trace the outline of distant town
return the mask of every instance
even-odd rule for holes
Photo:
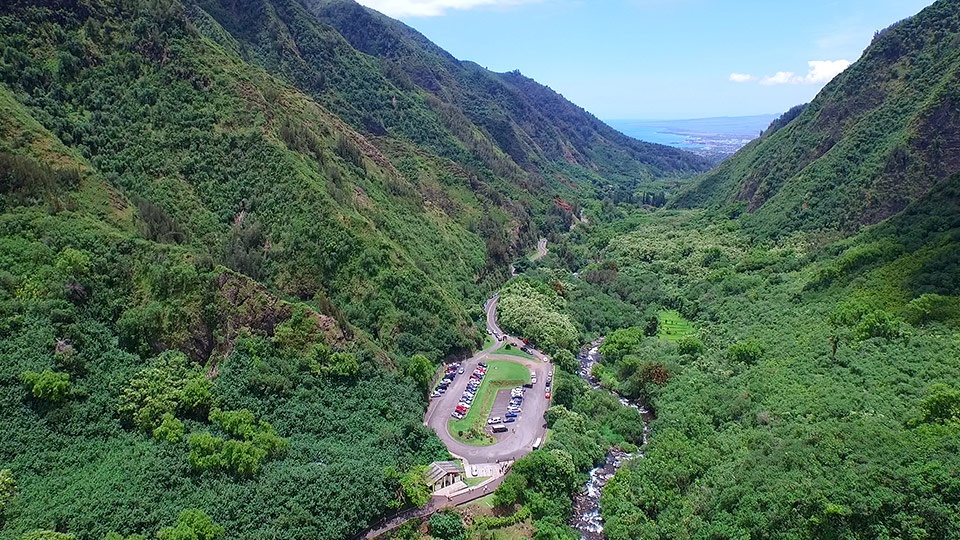
[[[629,136],[643,141],[667,145],[683,149],[719,162],[731,156],[744,146],[759,136],[778,115],[770,114],[742,117],[729,117],[675,120],[607,120],[609,125]]]

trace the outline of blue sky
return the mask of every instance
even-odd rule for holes
[[[358,0],[364,4],[404,21],[458,58],[474,61],[494,71],[520,70],[604,119],[671,119],[780,113],[799,103],[810,101],[828,80],[848,63],[857,60],[875,32],[932,4],[930,0],[630,0]]]

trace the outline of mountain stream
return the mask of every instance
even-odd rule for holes
[[[574,514],[569,525],[579,532],[582,540],[605,540],[602,518],[600,514],[600,500],[603,488],[621,466],[632,459],[643,456],[640,452],[628,453],[614,446],[608,453],[604,464],[590,471],[589,479],[581,493],[574,498]],[[595,389],[601,389],[599,381],[591,375],[592,367],[602,359],[598,349],[604,339],[601,338],[585,347],[578,356],[580,364],[580,376]],[[638,410],[644,419],[644,433],[643,442],[646,444],[649,430],[650,412],[640,404],[618,396],[622,404]]]

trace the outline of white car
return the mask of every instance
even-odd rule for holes
[[[498,424],[502,422],[502,421],[501,417],[497,416],[498,417],[493,417],[489,418],[487,423],[490,425],[494,424]]]

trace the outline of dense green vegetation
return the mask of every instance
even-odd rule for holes
[[[530,512],[538,539],[578,538],[566,524],[572,511],[572,495],[581,489],[590,469],[604,461],[608,447],[614,444],[631,450],[643,441],[643,423],[638,412],[634,409],[623,407],[615,397],[603,390],[592,390],[576,376],[562,371],[557,371],[554,394],[554,405],[546,413],[547,424],[552,431],[542,447],[516,462],[505,480],[494,494],[493,503],[504,508],[517,507],[513,515]]]
[[[694,319],[703,343],[668,346],[637,332],[607,341],[601,378],[627,393],[647,397],[658,415],[644,459],[621,471],[605,491],[603,502],[609,538],[647,538],[712,535],[780,538],[954,536],[960,505],[950,471],[958,466],[953,449],[957,433],[949,411],[950,387],[959,384],[957,321],[950,308],[960,289],[934,291],[910,286],[938,256],[938,246],[956,245],[957,222],[915,244],[907,230],[923,218],[897,218],[854,239],[818,253],[804,254],[798,246],[770,247],[761,255],[728,224],[706,226],[694,215],[676,221],[680,229],[650,226],[613,242],[608,253],[623,268],[661,266],[669,288],[681,301],[681,311]],[[954,215],[956,179],[911,210],[913,214]],[[629,372],[649,373],[644,357],[662,364],[661,382],[639,379],[635,385]],[[695,229],[704,232],[697,247],[689,251],[665,242],[673,236],[686,237]],[[938,304],[936,320],[924,323],[911,306]],[[860,256],[878,242],[891,242],[893,249],[868,257]],[[652,244],[660,248],[641,259],[633,251]],[[717,249],[726,261],[718,266],[705,256]]]
[[[849,239],[819,247],[801,234],[777,243],[755,244],[745,220],[718,220],[709,212],[660,212],[655,215],[638,214],[581,228],[553,250],[569,250],[571,262],[594,260],[573,273],[550,265],[569,264],[556,257],[526,275],[524,289],[579,294],[599,304],[634,306],[633,327],[609,332],[601,351],[605,360],[593,371],[604,387],[650,404],[657,414],[645,455],[620,471],[604,492],[603,509],[609,538],[745,537],[794,538],[956,537],[960,516],[960,498],[956,497],[958,390],[960,386],[960,288],[956,245],[960,231],[960,177],[951,177],[898,216]],[[592,448],[572,470],[583,471],[615,441],[580,427],[580,449]],[[565,523],[571,491],[532,484],[557,510],[534,516]],[[575,309],[569,300],[553,307],[585,329],[592,311]],[[503,502],[522,500],[527,484],[518,479],[505,482]],[[565,374],[555,387],[555,402],[576,408],[567,397]],[[531,492],[532,510],[544,503]],[[539,530],[552,531],[548,524],[538,520]]]
[[[456,60],[397,22],[343,0],[142,0],[55,2],[17,0],[0,5],[0,423],[0,539],[348,538],[389,512],[428,503],[423,466],[448,454],[421,421],[436,363],[481,344],[479,302],[509,277],[507,268],[543,234],[551,241],[547,257],[522,264],[500,292],[503,328],[534,342],[557,363],[547,443],[517,462],[493,499],[506,513],[466,529],[459,516],[441,512],[428,521],[431,536],[452,539],[531,519],[537,538],[570,538],[571,497],[613,444],[631,450],[644,441],[643,419],[609,392],[642,400],[657,413],[643,458],[620,470],[603,495],[609,538],[960,538],[960,175],[951,150],[956,144],[958,2],[946,0],[880,34],[862,59],[809,105],[788,113],[758,140],[679,197],[673,207],[708,207],[652,212],[680,178],[705,164],[686,153],[628,141],[554,93],[516,72],[499,75]],[[572,350],[605,335],[596,391],[580,379]]]
[[[940,0],[919,14],[879,33],[858,62],[834,80],[804,109],[794,110],[755,141],[700,180],[672,205],[679,207],[713,206],[719,214],[749,212],[744,224],[748,233],[766,238],[782,236],[796,230],[827,232],[831,235],[848,235],[898,213],[941,181],[960,171],[960,162],[950,150],[960,134],[957,87],[953,74],[960,63],[960,49],[953,45],[960,33],[960,14],[953,0]]]
[[[530,81],[448,63],[459,79],[449,90],[470,99],[440,99],[371,49],[360,48],[328,22],[359,7],[350,3],[313,9],[289,0],[138,0],[75,2],[16,1],[0,5],[0,403],[0,538],[211,537],[176,520],[188,507],[200,510],[230,538],[342,538],[352,536],[390,511],[426,504],[423,465],[448,455],[422,421],[426,391],[438,361],[481,343],[479,302],[507,276],[507,264],[547,231],[568,228],[579,197],[610,183],[627,188],[704,169],[693,155],[621,138],[558,96],[551,95],[552,108],[576,113],[560,126],[560,115],[530,116],[545,90]],[[575,164],[555,151],[582,124],[606,137],[579,139]],[[513,146],[511,132],[535,120],[536,145]],[[479,99],[512,110],[509,122],[491,107],[462,110]],[[385,38],[410,30],[390,22],[380,28]],[[436,56],[438,49],[420,40],[415,46]],[[575,206],[559,207],[555,197],[571,199]]]
[[[579,335],[576,328],[565,311],[565,299],[545,284],[521,277],[513,280],[501,289],[498,305],[499,321],[505,330],[517,336],[523,336],[535,343],[537,347],[549,354],[553,354],[562,349],[577,349]]]

